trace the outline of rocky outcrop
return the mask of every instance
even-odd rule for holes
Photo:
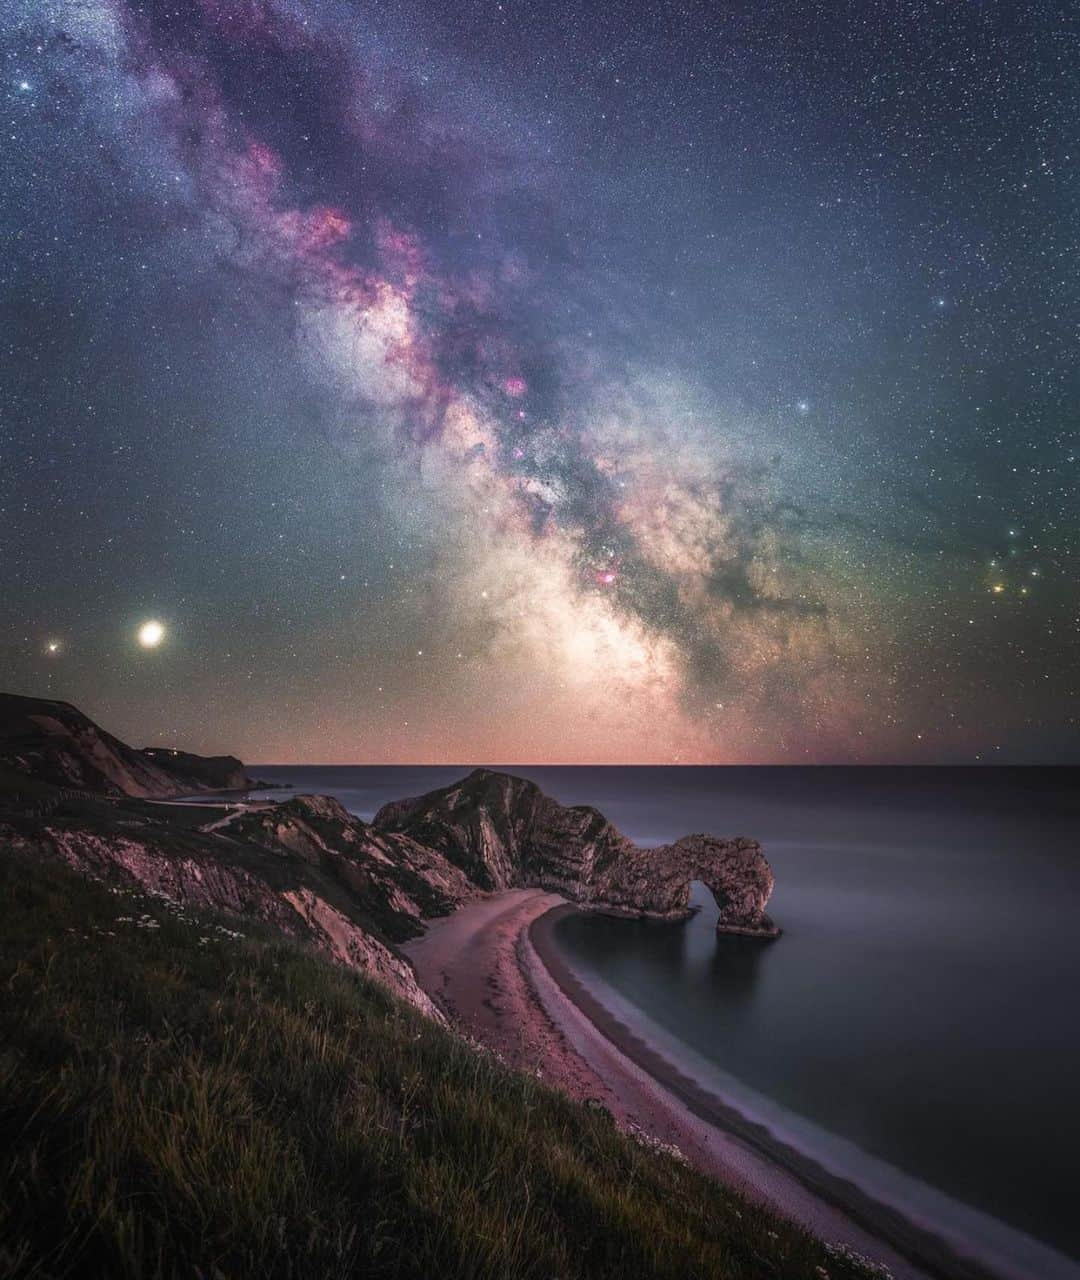
[[[411,964],[398,954],[361,929],[345,915],[309,889],[300,888],[283,893],[283,900],[292,906],[311,932],[334,958],[346,966],[358,969],[390,989],[431,1018],[444,1022],[444,1016],[420,985]]]
[[[702,881],[714,894],[720,913],[717,930],[770,937],[779,932],[764,910],[773,887],[773,874],[757,842],[744,838],[725,839],[695,834],[661,848],[639,849],[591,806],[561,806],[528,780],[487,770],[476,770],[462,781],[420,797],[388,804],[377,813],[373,826],[386,832],[404,835],[441,853],[478,885],[487,889],[533,886],[554,890],[587,907],[622,914],[679,920],[688,914],[690,884]]]
[[[398,943],[423,933],[425,919],[447,914],[475,892],[476,887],[461,869],[437,851],[405,835],[383,832],[351,814],[333,797],[300,795],[273,807],[242,813],[221,829],[232,837],[282,856],[297,858],[326,874],[348,890],[351,898],[388,938]]]
[[[431,1017],[442,1020],[442,1015],[419,985],[412,965],[381,933],[359,904],[315,875],[299,860],[272,859],[253,847],[240,852],[223,839],[195,832],[178,836],[164,827],[149,826],[140,834],[72,828],[49,824],[33,832],[21,832],[0,822],[0,850],[26,856],[57,858],[84,875],[127,888],[136,888],[189,909],[215,912],[234,918],[240,929],[259,921],[286,936],[307,941],[336,960],[375,979]]]
[[[0,763],[14,780],[24,778],[29,786],[44,784],[105,795],[160,798],[204,790],[214,790],[251,785],[241,762],[233,757],[205,757],[165,749],[135,750],[102,729],[75,707],[64,702],[0,693]]]
[[[719,910],[717,931],[765,937],[777,937],[780,931],[764,910],[775,884],[772,872],[757,842],[743,837],[722,839],[702,834],[689,835],[672,844],[650,849],[635,849],[595,870],[592,879],[584,885],[581,895],[568,895],[594,908],[616,913],[672,919],[684,918],[688,913],[690,884],[699,880],[711,891]]]

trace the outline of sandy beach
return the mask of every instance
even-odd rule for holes
[[[460,1027],[519,1069],[531,1072],[580,1100],[597,1098],[624,1128],[635,1128],[678,1149],[698,1168],[749,1197],[798,1222],[829,1243],[844,1244],[888,1267],[897,1280],[974,1280],[989,1275],[981,1266],[957,1257],[942,1240],[830,1174],[696,1085],[602,1007],[563,962],[550,937],[558,913],[572,909],[557,894],[530,889],[484,895],[431,925],[425,936],[406,947],[422,984]]]

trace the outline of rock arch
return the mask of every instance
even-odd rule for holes
[[[375,816],[375,825],[385,830],[403,832],[443,854],[483,888],[535,886],[554,890],[586,907],[615,914],[676,920],[688,916],[690,882],[700,880],[711,890],[719,908],[718,931],[774,938],[780,932],[764,911],[775,880],[758,842],[742,837],[723,839],[704,834],[689,835],[669,845],[652,849],[639,849],[593,807],[560,805],[527,779],[479,769],[458,783],[415,799],[389,804]]]

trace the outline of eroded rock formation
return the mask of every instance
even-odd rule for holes
[[[240,842],[223,833],[173,830],[167,824],[126,819],[108,829],[84,818],[74,826],[59,814],[35,829],[5,824],[0,812],[0,851],[26,856],[58,858],[82,874],[128,888],[133,886],[189,909],[216,912],[235,918],[239,929],[258,921],[292,938],[306,940],[335,959],[379,981],[426,1014],[439,1020],[443,1018],[417,981],[411,962],[398,952],[384,926],[388,921],[397,939],[420,931],[409,911],[416,909],[392,900],[392,887],[363,886],[358,894],[349,890],[350,873],[361,874],[362,856],[354,862],[341,855],[330,876],[303,854],[266,848],[253,841]]]
[[[232,838],[301,862],[345,888],[359,909],[393,942],[401,942],[423,933],[423,920],[447,914],[475,892],[476,886],[461,869],[437,851],[401,834],[383,832],[351,814],[333,797],[300,795],[273,807],[242,813],[218,829]]]
[[[402,834],[441,853],[481,888],[492,889],[533,885],[556,891],[587,907],[623,914],[679,920],[688,913],[690,883],[701,880],[712,891],[720,911],[718,930],[769,937],[779,932],[764,910],[773,887],[773,874],[757,842],[743,837],[722,839],[706,835],[689,835],[668,846],[640,849],[618,831],[602,814],[589,806],[562,806],[524,778],[478,769],[462,781],[420,797],[386,804],[375,817],[374,826],[388,833]]]

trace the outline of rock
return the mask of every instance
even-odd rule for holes
[[[595,809],[585,806],[563,806],[544,794],[532,781],[480,768],[460,782],[413,799],[389,803],[376,814],[373,826],[386,832],[403,834],[439,852],[485,890],[533,886],[552,890],[593,909],[635,916],[678,920],[688,915],[690,882],[700,880],[712,891],[720,911],[718,930],[773,938],[780,932],[764,911],[775,880],[758,842],[744,838],[722,839],[706,835],[689,835],[670,845],[652,849],[638,848]]]
[[[423,920],[449,913],[475,892],[475,886],[460,869],[436,851],[404,835],[385,833],[347,812],[335,798],[301,794],[282,804],[241,814],[228,825],[228,834],[276,853],[295,856],[326,873],[348,889],[353,900],[386,937],[398,943],[423,933]]]
[[[282,894],[283,900],[292,906],[311,931],[340,963],[362,970],[371,978],[389,988],[428,1016],[438,1021],[446,1020],[420,985],[411,964],[309,889],[299,888]]]
[[[311,879],[303,865],[269,866],[260,863],[257,851],[241,859],[211,836],[187,832],[181,840],[159,829],[138,837],[115,830],[103,832],[46,825],[29,836],[0,825],[0,850],[25,856],[57,857],[82,874],[126,887],[135,887],[188,908],[212,911],[235,917],[239,923],[259,921],[292,938],[306,940],[332,958],[380,982],[428,1016],[444,1022],[443,1016],[419,985],[411,963],[377,932],[358,904]]]

